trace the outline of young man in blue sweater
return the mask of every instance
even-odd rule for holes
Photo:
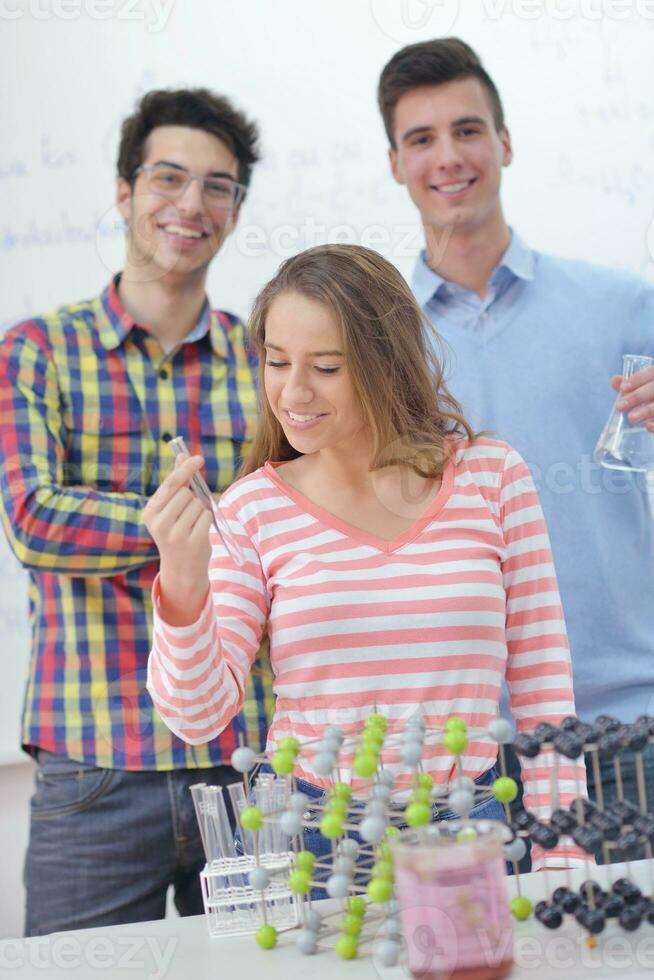
[[[593,459],[594,448],[622,383],[620,409],[654,433],[654,367],[635,375],[627,388],[619,374],[623,353],[654,355],[654,288],[632,275],[538,253],[529,248],[507,224],[500,199],[501,172],[513,159],[499,93],[473,50],[456,37],[414,44],[399,51],[383,69],[379,86],[379,104],[390,145],[390,162],[395,179],[406,186],[424,225],[426,248],[417,261],[411,284],[418,300],[451,349],[449,385],[475,428],[494,430],[522,453],[534,476],[548,524],[570,638],[577,712],[587,722],[604,713],[630,723],[643,714],[654,715],[654,516],[648,500],[644,475],[601,468]],[[609,797],[616,791],[613,759],[602,762],[602,782]],[[648,800],[654,802],[654,754],[651,745],[645,754]],[[624,765],[624,791],[637,800],[633,756]],[[593,767],[589,768],[589,789],[594,792]]]

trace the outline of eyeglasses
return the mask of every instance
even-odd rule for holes
[[[243,201],[247,188],[229,177],[204,177],[192,174],[185,170],[164,164],[145,164],[134,170],[134,177],[143,172],[151,192],[174,201],[180,198],[186,190],[191,181],[195,180],[199,182],[205,202],[208,207],[224,210],[236,207]]]

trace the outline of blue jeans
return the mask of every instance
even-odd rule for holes
[[[331,841],[325,838],[317,828],[304,828],[304,847],[320,858],[332,854],[332,846]],[[479,818],[505,821],[504,806],[492,797],[476,804],[470,814],[470,818]],[[324,790],[301,779],[297,779],[297,788],[311,799],[327,798]],[[450,810],[439,809],[435,805],[432,810],[432,821],[442,820],[457,819],[459,815]],[[493,767],[475,780],[476,786],[486,786],[492,784],[497,777],[497,771]],[[362,839],[354,832],[350,832],[348,836],[352,837],[360,844]],[[406,825],[398,824],[398,829],[405,829]]]
[[[303,829],[304,848],[320,859],[332,855],[332,842],[321,834],[317,827]],[[504,806],[492,797],[478,802],[470,813],[470,818],[495,820],[506,822]],[[297,789],[312,800],[326,799],[326,794],[323,789],[302,779],[296,779]],[[497,768],[493,767],[475,780],[476,786],[490,786],[498,776]],[[454,819],[459,817],[453,811],[439,809],[434,805],[432,809],[432,821]],[[325,890],[313,888],[310,894],[312,901],[327,897]],[[234,840],[237,851],[242,854],[242,845],[238,829]],[[360,836],[353,830],[347,834],[358,843],[362,843]],[[259,768],[258,772],[272,772],[270,765],[266,763]],[[397,825],[399,829],[405,829],[406,825]],[[507,871],[512,866],[507,865]]]
[[[167,887],[174,886],[175,904],[181,916],[203,913],[199,874],[205,860],[189,787],[198,782],[221,786],[241,778],[230,766],[162,772],[101,769],[38,749],[35,791],[31,801],[31,826],[24,876],[27,895],[25,931],[27,936],[45,935],[52,932],[151,920],[165,917]]]

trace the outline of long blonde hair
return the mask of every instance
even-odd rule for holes
[[[324,305],[334,314],[341,333],[346,364],[373,438],[372,470],[393,465],[405,465],[426,478],[440,477],[449,456],[452,437],[464,436],[472,440],[476,436],[444,382],[440,338],[424,316],[402,276],[395,267],[376,252],[355,244],[317,246],[287,260],[256,298],[250,322],[250,337],[259,357],[260,418],[253,445],[240,470],[240,477],[254,471],[268,461],[286,461],[301,455],[289,443],[265,396],[264,379],[266,318],[272,302],[283,293],[294,292]]]

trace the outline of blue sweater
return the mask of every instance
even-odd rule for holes
[[[631,722],[641,713],[654,714],[654,518],[643,475],[603,469],[593,459],[593,450],[617,397],[608,383],[612,375],[621,373],[623,353],[654,354],[654,287],[632,275],[532,252],[513,234],[511,244],[490,278],[490,289],[484,299],[430,271],[422,254],[418,261],[411,284],[417,299],[445,342],[446,381],[475,429],[491,430],[519,450],[532,471],[548,525],[570,639],[577,713],[587,721],[605,712]]]

